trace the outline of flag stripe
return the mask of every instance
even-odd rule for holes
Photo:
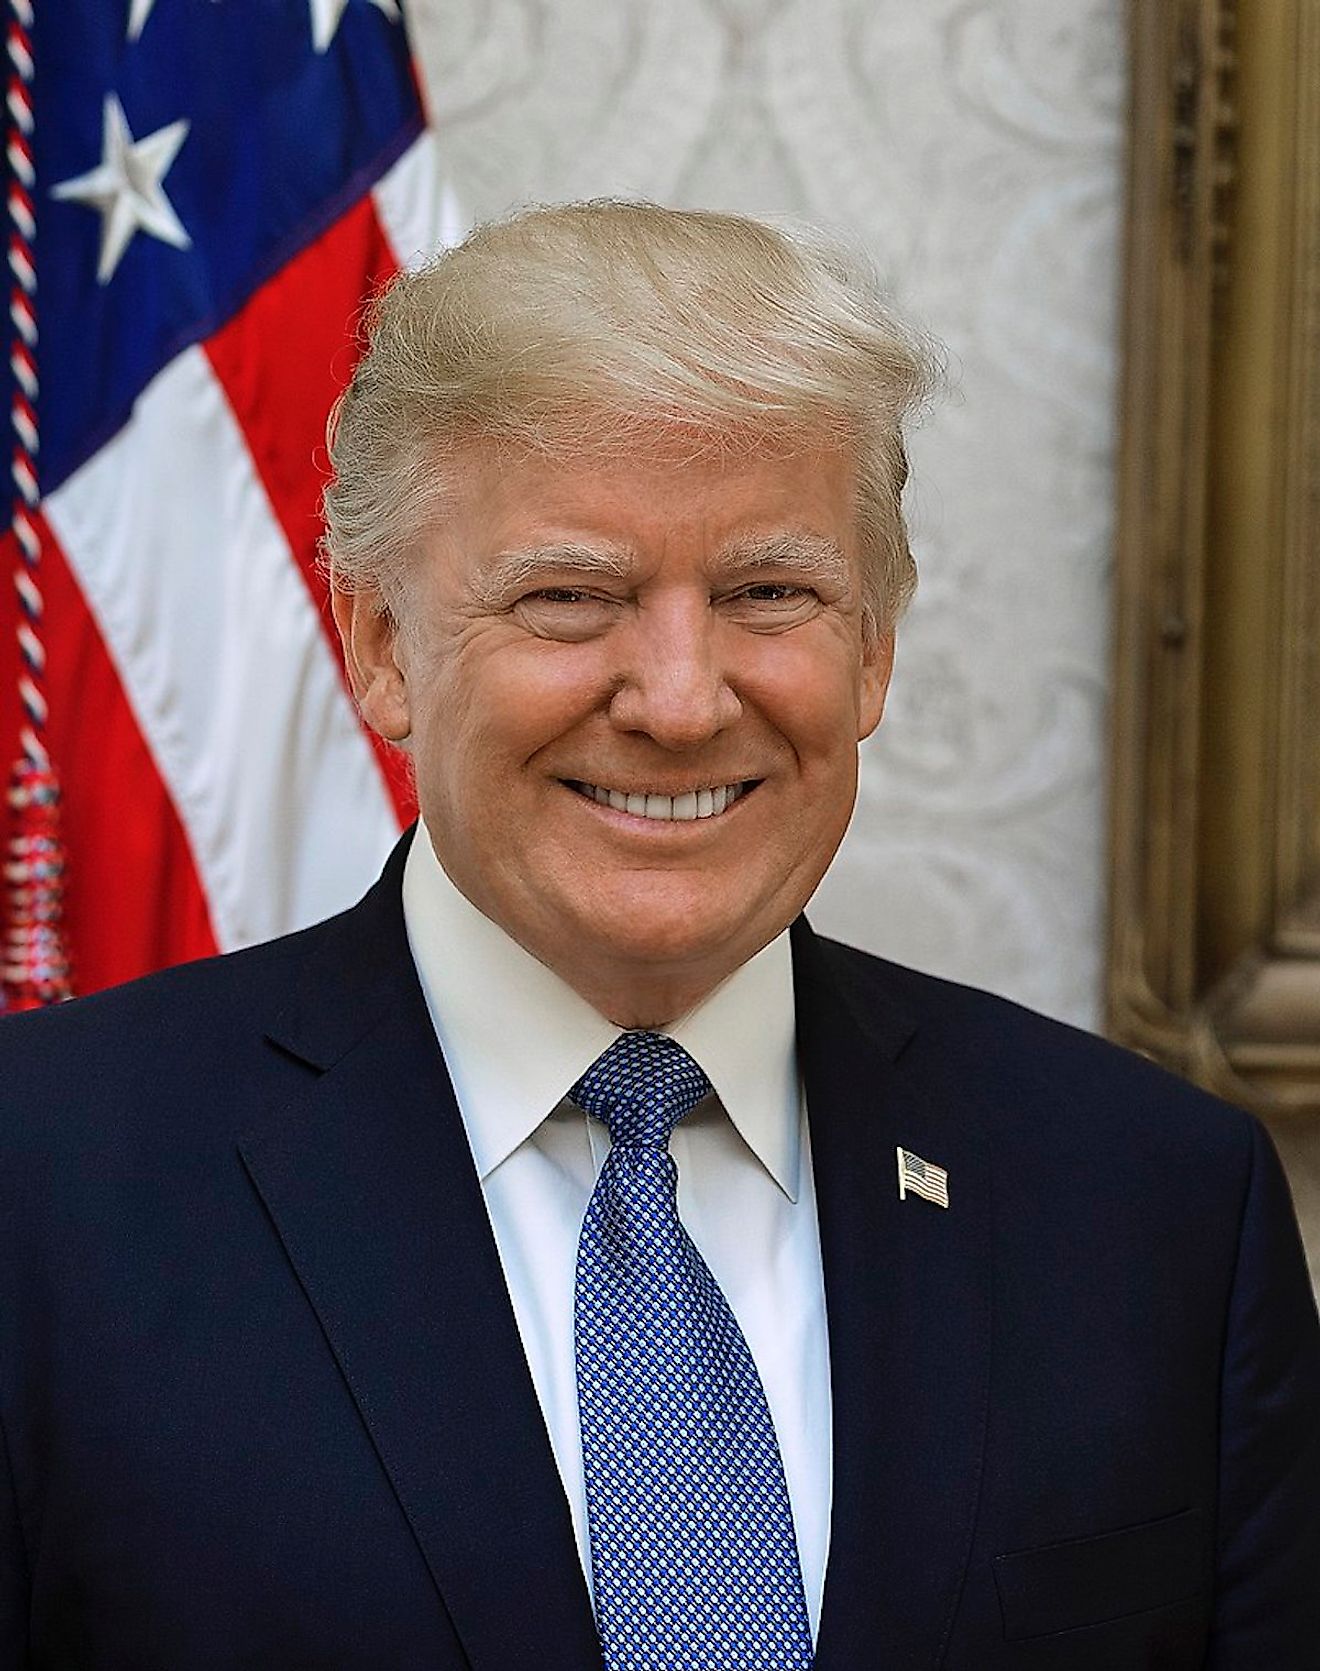
[[[144,974],[158,967],[214,953],[218,946],[189,842],[125,695],[96,623],[50,527],[39,514],[33,519],[41,545],[41,582],[46,607],[42,622],[48,683],[62,695],[51,707],[46,736],[61,769],[64,788],[61,821],[66,850],[77,856],[66,872],[65,921],[75,991],[89,991]],[[18,705],[14,687],[5,689],[4,722],[7,735],[17,735]],[[18,614],[11,589],[4,588],[7,637]],[[17,558],[11,534],[0,561],[10,569]]]
[[[325,468],[324,425],[331,404],[350,375],[358,354],[356,334],[367,292],[388,280],[398,269],[369,197],[362,199],[254,295],[234,319],[211,339],[205,350],[226,395],[251,458],[304,581],[336,665],[342,665],[324,578],[318,565],[319,503]],[[400,826],[414,816],[415,803],[405,764],[394,749],[366,730]]]
[[[457,243],[466,229],[451,190],[443,182],[435,133],[429,128],[409,147],[376,184],[372,194],[379,217],[398,265],[411,268],[440,247]]]
[[[226,397],[202,349],[182,353],[145,390],[128,425],[53,494],[45,509],[104,636],[135,714],[189,836],[222,949],[250,943],[331,913],[355,900],[397,833],[397,817],[341,681],[307,589],[260,483]]]

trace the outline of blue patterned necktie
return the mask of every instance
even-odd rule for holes
[[[785,1476],[766,1398],[747,1344],[718,1285],[679,1220],[676,1202],[677,1168],[667,1149],[672,1128],[712,1089],[702,1069],[676,1042],[658,1033],[628,1032],[618,1037],[569,1093],[576,1104],[608,1125],[613,1142],[586,1212],[578,1249],[575,1312],[577,1377],[595,1606],[607,1671],[810,1671],[812,1645]]]

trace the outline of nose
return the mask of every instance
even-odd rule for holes
[[[618,641],[623,660],[609,708],[610,721],[620,730],[644,734],[668,750],[692,749],[710,740],[739,719],[743,705],[729,681],[718,622],[704,596],[687,595],[654,601],[639,609],[634,621]]]

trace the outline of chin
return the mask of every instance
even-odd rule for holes
[[[654,968],[697,968],[726,959],[741,961],[749,954],[744,948],[755,911],[731,909],[726,896],[714,907],[706,897],[689,897],[639,908],[636,901],[613,912],[601,910],[601,900],[595,900],[589,923],[584,922],[581,931],[583,937],[616,960]],[[772,938],[777,930],[772,929],[764,938]]]

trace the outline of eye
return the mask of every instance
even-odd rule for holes
[[[777,615],[807,610],[819,602],[819,595],[813,587],[789,581],[762,581],[746,585],[730,593],[726,600],[726,606],[751,612]]]
[[[547,587],[528,594],[521,602],[539,602],[552,604],[573,605],[590,599],[590,594],[580,589],[564,587]]]
[[[562,640],[583,640],[608,630],[617,617],[618,606],[616,601],[595,591],[571,586],[545,586],[523,594],[513,606],[512,614],[524,627],[538,637]]]
[[[746,587],[740,595],[752,602],[779,602],[794,601],[808,595],[805,588],[785,583],[775,583],[765,582]]]
[[[767,580],[748,583],[731,591],[721,600],[720,607],[725,618],[751,631],[760,632],[786,631],[810,620],[822,607],[821,595],[813,586],[789,580]]]

